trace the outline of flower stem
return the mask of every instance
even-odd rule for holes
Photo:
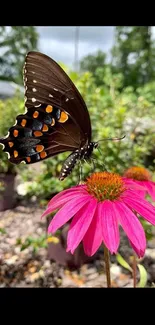
[[[105,245],[104,246],[104,254],[105,268],[106,272],[107,286],[109,288],[111,287],[111,283],[110,268],[110,262],[109,251]]]
[[[136,257],[134,254],[133,259],[133,287],[136,288],[136,274],[137,264]]]

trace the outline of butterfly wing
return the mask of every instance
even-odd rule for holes
[[[4,151],[9,153],[11,162],[17,164],[23,160],[27,163],[34,163],[38,161],[55,155],[61,152],[72,151],[79,148],[86,142],[90,142],[91,136],[91,127],[89,115],[85,104],[80,94],[73,83],[67,75],[55,61],[43,54],[36,52],[29,52],[26,58],[24,68],[24,76],[25,94],[26,98],[25,103],[26,109],[26,113],[22,115],[18,115],[16,119],[16,125],[9,129],[9,133],[6,138],[0,139],[0,143],[4,144]]]
[[[25,96],[26,96],[26,100],[25,104],[27,108],[31,107],[35,102],[35,106],[40,104],[48,103],[52,105],[55,105],[61,109],[64,109],[71,117],[74,123],[78,125],[83,137],[86,139],[91,140],[91,126],[89,114],[85,103],[82,97],[77,89],[71,80],[60,66],[53,60],[47,56],[41,53],[37,52],[29,52],[27,56],[25,61],[24,72],[24,81],[26,89]]]

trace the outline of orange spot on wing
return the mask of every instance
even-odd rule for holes
[[[19,131],[15,129],[13,132],[14,137],[17,137],[19,132]]]
[[[46,157],[47,155],[48,154],[44,151],[43,150],[40,154],[40,156],[42,159]]]
[[[31,162],[31,158],[30,157],[26,157],[27,162],[30,163]]]
[[[39,131],[35,131],[34,134],[35,137],[39,137],[43,135],[43,133]]]
[[[36,151],[39,152],[40,152],[44,150],[44,146],[42,145],[37,145],[36,147]]]
[[[59,119],[58,122],[63,123],[65,123],[68,119],[68,114],[67,113],[62,111]]]
[[[49,113],[51,113],[53,110],[53,106],[49,105],[46,107],[46,112]]]
[[[13,147],[14,143],[12,142],[8,142],[8,144],[10,148]]]
[[[27,122],[27,120],[26,119],[22,119],[21,124],[24,128]]]
[[[44,123],[42,130],[44,132],[48,131],[48,126],[45,124]]]
[[[37,118],[39,116],[39,112],[37,111],[36,110],[33,114],[33,118]]]
[[[18,156],[18,151],[14,150],[14,157],[17,158]]]

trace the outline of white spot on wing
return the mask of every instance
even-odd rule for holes
[[[35,92],[38,90],[36,88],[32,88],[32,91]]]
[[[9,138],[10,132],[8,131],[7,135],[2,139],[6,139],[8,136]]]
[[[49,97],[53,97],[53,95],[49,94]]]
[[[13,126],[17,125],[17,119],[14,124],[13,125]]]
[[[24,114],[27,113],[27,107],[25,105],[25,110]]]
[[[34,98],[32,98],[32,102],[36,102],[36,99]]]
[[[6,146],[2,143],[0,143],[2,147],[3,150],[5,147]]]
[[[35,80],[33,80],[33,83],[37,83],[37,81]]]
[[[58,89],[56,88],[52,88],[56,91],[58,91]]]
[[[36,105],[33,107],[37,107],[36,108],[41,106],[41,104]]]
[[[8,159],[10,159],[10,155],[9,152],[6,152],[7,156],[8,154]]]
[[[69,98],[66,98],[65,102],[66,100],[66,102],[69,101]]]
[[[32,74],[35,74],[34,70],[33,72],[32,70]]]

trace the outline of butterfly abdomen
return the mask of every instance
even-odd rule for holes
[[[75,151],[69,155],[67,159],[65,161],[62,167],[59,178],[61,180],[63,180],[70,174],[74,167],[76,163],[80,156],[79,150],[77,150]]]

